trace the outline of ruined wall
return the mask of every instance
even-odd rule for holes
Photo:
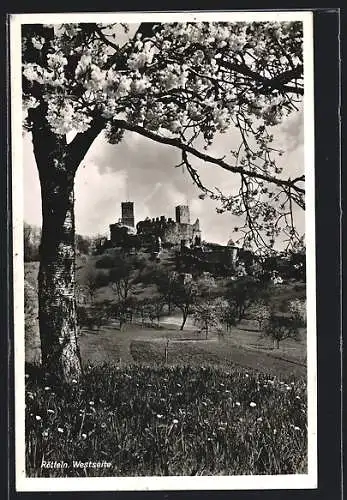
[[[172,220],[171,218],[167,219],[163,216],[153,219],[147,219],[138,223],[137,226],[137,232],[139,236],[146,237],[152,235],[160,237],[163,243],[166,243],[174,245],[180,245],[182,240],[184,240],[190,244],[196,244],[195,237],[197,236],[199,241],[201,241],[201,233],[198,219],[194,224],[184,223],[178,223]]]

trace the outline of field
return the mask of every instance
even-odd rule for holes
[[[35,363],[39,358],[39,345],[37,327],[26,341],[26,463],[28,476],[113,476],[275,474],[305,473],[307,448],[306,409],[306,332],[302,329],[300,341],[284,340],[276,350],[267,338],[262,338],[254,321],[245,319],[222,336],[212,331],[206,340],[189,319],[184,330],[179,330],[180,314],[163,317],[157,327],[141,326],[137,321],[122,328],[111,322],[97,330],[85,329],[80,331],[79,343],[84,367],[83,382],[72,387],[54,387],[42,374],[36,375]],[[303,288],[294,284],[278,288],[273,300],[281,301],[281,296],[294,297],[303,293]],[[73,461],[109,463],[101,468],[74,466]],[[64,468],[44,468],[41,464],[48,461],[66,462]],[[28,279],[33,280],[38,269],[35,262],[26,268]],[[103,289],[100,295],[110,294],[110,290]]]
[[[306,398],[305,385],[300,382],[287,382],[234,368],[227,371],[209,367],[161,367],[131,366],[123,367],[107,364],[87,368],[82,383],[71,388],[53,388],[37,382],[29,375],[27,379],[27,419],[26,423],[27,441],[27,475],[32,476],[135,476],[157,475],[286,474],[306,472]],[[83,462],[104,461],[111,465],[103,468],[74,467],[73,460]],[[41,464],[47,461],[66,462],[66,468],[45,469]]]

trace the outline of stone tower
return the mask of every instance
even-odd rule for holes
[[[178,205],[180,206],[176,206],[176,221],[177,223],[186,224],[190,224],[190,220],[189,207],[186,205]]]
[[[122,202],[121,205],[121,209],[122,215],[121,220],[122,224],[123,224],[127,226],[133,227],[135,226],[134,211],[134,203],[132,202]]]

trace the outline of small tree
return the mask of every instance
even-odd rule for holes
[[[295,316],[301,324],[303,326],[307,325],[306,324],[307,316],[307,307],[306,300],[295,299],[291,301],[290,302],[288,308],[288,309],[292,316]]]
[[[227,332],[230,331],[231,327],[236,325],[237,313],[235,305],[222,298],[218,298],[215,303],[220,322],[223,325],[225,325]]]
[[[300,325],[297,317],[287,313],[272,313],[265,329],[264,334],[272,339],[274,344],[274,348],[278,350],[280,341],[285,340],[283,339],[291,338],[297,341],[300,340],[299,327]]]
[[[90,300],[93,304],[95,298],[96,292],[99,287],[98,278],[98,274],[96,270],[92,267],[89,267],[86,274],[85,279],[85,286],[88,292],[90,299]]]
[[[187,319],[188,315],[192,313],[198,297],[198,287],[196,282],[190,281],[184,282],[178,279],[173,282],[173,287],[172,300],[176,307],[180,309],[182,313],[182,323],[179,330],[183,330]]]
[[[41,233],[40,229],[25,222],[24,221],[23,236],[24,262],[39,261],[39,249],[40,233]]]
[[[194,323],[200,326],[201,329],[205,331],[206,341],[208,338],[209,330],[214,327],[217,327],[219,323],[219,316],[215,301],[204,300],[198,304],[194,306]]]
[[[81,254],[88,255],[90,251],[91,245],[91,238],[85,237],[81,235],[77,234],[76,235],[76,243],[75,241],[76,246],[76,250]]]
[[[126,301],[128,297],[131,290],[133,284],[131,278],[131,268],[130,264],[122,260],[120,260],[117,265],[112,268],[109,273],[110,280],[113,286],[113,289],[116,291],[119,301]]]
[[[158,325],[159,325],[160,321],[161,316],[162,317],[165,300],[161,297],[157,297],[152,300],[150,304],[151,308],[151,313],[150,320],[152,316],[156,320]]]
[[[177,279],[177,272],[166,272],[162,270],[158,270],[155,274],[154,279],[158,290],[160,294],[161,294],[167,305],[169,314],[171,314],[172,310],[173,302],[174,288],[174,284]]]
[[[227,293],[227,299],[231,306],[236,309],[238,321],[241,321],[245,316],[246,312],[251,305],[265,294],[265,286],[258,280],[249,276],[245,276],[229,283]]]
[[[258,329],[261,330],[267,323],[270,318],[271,314],[271,312],[270,307],[266,304],[264,300],[259,300],[252,305],[251,308],[250,312],[255,321],[258,323]]]

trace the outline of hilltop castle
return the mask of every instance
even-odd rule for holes
[[[189,206],[185,205],[180,205],[175,207],[176,220],[162,216],[150,219],[148,216],[145,220],[137,222],[135,229],[134,202],[127,201],[121,203],[121,209],[122,215],[118,222],[110,225],[110,238],[113,245],[120,244],[124,239],[125,235],[137,235],[143,244],[149,243],[153,237],[160,238],[161,243],[173,246],[180,245],[189,246],[201,244],[201,234],[199,218],[191,225],[190,218]]]

